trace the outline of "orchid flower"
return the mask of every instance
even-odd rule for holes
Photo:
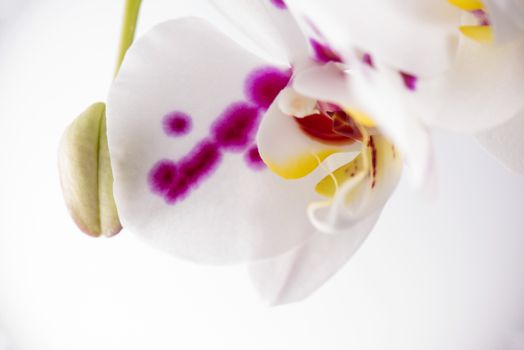
[[[395,99],[396,115],[405,114],[421,121],[428,127],[436,127],[475,134],[484,146],[517,173],[524,174],[524,138],[520,137],[524,129],[524,2],[520,0],[432,0],[336,1],[288,0],[287,4],[293,11],[302,29],[309,35],[332,47],[346,60],[357,63],[364,53],[368,64],[353,64],[353,82],[358,81],[361,87],[366,86],[378,96]],[[385,112],[373,115],[378,122],[389,117]],[[397,139],[394,131],[389,134],[395,143]]]
[[[217,5],[224,14],[233,14],[231,27],[240,29],[231,38],[205,20],[193,18],[177,19],[159,24],[132,45],[110,90],[107,103],[107,132],[114,177],[114,196],[122,225],[153,245],[176,256],[200,263],[221,264],[248,262],[255,286],[270,304],[293,302],[307,297],[337,271],[356,251],[372,229],[399,179],[404,158],[413,169],[424,169],[428,163],[429,147],[424,128],[416,121],[398,117],[401,132],[409,136],[398,148],[383,134],[380,120],[374,118],[374,100],[359,102],[359,90],[350,88],[351,69],[337,52],[322,43],[304,35],[282,1],[223,1]],[[258,55],[239,44],[242,40],[254,43],[265,55]]]

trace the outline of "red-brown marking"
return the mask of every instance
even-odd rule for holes
[[[312,138],[326,143],[339,144],[350,144],[358,140],[362,140],[362,136],[356,124],[350,116],[343,111],[339,110],[340,111],[330,111],[317,113],[306,116],[302,118],[294,118],[299,125],[302,131]]]
[[[371,167],[372,165],[371,173],[372,179],[371,188],[374,188],[376,184],[377,164],[377,151],[376,146],[374,142],[373,136],[370,136],[367,146],[371,149]]]

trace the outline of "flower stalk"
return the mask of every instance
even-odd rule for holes
[[[120,68],[122,62],[128,49],[133,42],[135,33],[138,16],[141,5],[141,0],[126,0],[125,10],[124,15],[121,31],[120,42],[118,54],[117,59],[117,64],[115,69],[114,78],[117,75]]]

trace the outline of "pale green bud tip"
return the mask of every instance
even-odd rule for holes
[[[105,103],[95,103],[89,107],[66,129],[60,143],[58,160],[60,177],[64,197],[67,206],[73,219],[81,230],[89,235],[97,237],[102,235],[109,236],[117,234],[122,228],[119,220],[116,206],[113,195],[113,178],[108,147],[106,126],[105,109]]]

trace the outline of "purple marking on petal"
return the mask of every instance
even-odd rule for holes
[[[287,7],[284,1],[282,0],[270,0],[271,3],[276,7],[280,9],[287,9]]]
[[[271,67],[262,67],[264,68],[259,68],[250,73],[245,82],[245,94],[251,101],[261,108],[266,109],[270,106],[281,90],[287,86],[291,76],[291,70],[284,71]]]
[[[149,173],[149,182],[151,190],[156,193],[161,194],[165,193],[174,184],[177,174],[177,168],[174,162],[167,160],[161,160],[156,163],[153,167]]]
[[[163,121],[163,127],[164,131],[168,136],[172,136],[176,137],[181,136],[187,134],[191,130],[192,124],[191,117],[183,112],[175,111],[164,116]]]
[[[478,19],[479,23],[479,25],[484,26],[489,26],[490,24],[490,22],[486,12],[485,11],[481,9],[476,9],[478,10],[472,10],[471,13]]]
[[[199,180],[214,170],[221,157],[221,153],[218,145],[212,141],[208,140],[204,140],[193,149],[191,155],[187,156],[179,162],[180,172],[185,177],[192,183]]]
[[[367,53],[364,53],[362,56],[362,61],[367,65],[372,68],[375,68],[371,54]]]
[[[188,195],[190,187],[185,177],[180,177],[166,192],[164,196],[165,201],[170,204],[174,204],[179,201],[183,199]]]
[[[340,56],[326,44],[321,43],[315,39],[311,38],[309,41],[312,48],[314,52],[314,58],[318,61],[322,63],[333,62],[343,62]]]
[[[232,151],[240,151],[252,141],[259,121],[259,109],[252,105],[242,102],[237,102],[229,106],[215,122],[212,126],[211,131],[212,134],[217,143],[224,149]]]
[[[175,180],[170,187],[165,193],[165,201],[172,204],[186,197],[190,190],[196,188],[202,180],[213,172],[221,159],[221,153],[217,144],[208,140],[204,140],[197,145],[190,154],[182,159],[178,164],[178,174]]]
[[[401,72],[399,72],[403,80],[403,82],[406,88],[411,91],[415,91],[418,78],[414,75],[400,71]]]
[[[245,159],[246,161],[248,166],[254,170],[261,170],[266,168],[266,165],[263,161],[261,157],[257,146],[255,145],[254,145],[249,148],[245,154]]]

